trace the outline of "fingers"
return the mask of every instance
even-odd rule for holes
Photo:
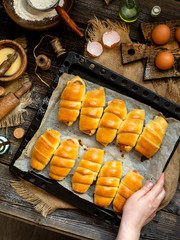
[[[152,188],[153,187],[153,183],[151,182],[146,183],[138,192],[134,193],[139,196],[137,197],[141,197],[148,193]]]
[[[164,172],[162,172],[160,176],[158,182],[157,180],[157,184],[163,184],[164,186]]]
[[[160,176],[159,180],[157,182],[152,189],[148,194],[150,198],[155,198],[162,192],[164,184],[164,174],[163,172]]]
[[[145,221],[143,226],[144,226],[150,222],[151,220],[152,222],[152,220],[156,215],[157,209],[164,198],[166,193],[164,189],[163,189],[157,197],[152,205],[154,209],[154,210],[150,216],[145,220],[147,221]]]
[[[166,194],[165,190],[163,189],[157,197],[156,200],[158,207],[160,204],[164,198]]]

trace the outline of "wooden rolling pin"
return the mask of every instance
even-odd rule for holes
[[[9,113],[20,103],[20,99],[19,98],[26,92],[31,88],[32,84],[30,81],[28,82],[27,82],[19,89],[14,93],[11,92],[9,93],[1,99],[0,100],[0,120],[1,120]]]

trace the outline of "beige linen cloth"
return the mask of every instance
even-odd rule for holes
[[[89,58],[116,72],[149,89],[179,104],[180,102],[179,95],[180,87],[180,83],[176,80],[171,79],[167,80],[149,81],[143,82],[144,64],[140,61],[123,66],[121,63],[121,56],[120,49],[119,45],[112,49],[104,49],[103,54],[99,57],[95,58],[89,57],[86,53],[86,49],[84,54]],[[15,189],[19,195],[23,197],[29,203],[33,204],[34,208],[44,216],[46,216],[58,208],[65,208],[69,209],[74,207],[63,201],[55,197],[36,187],[31,184],[22,180],[18,182],[12,182],[11,184]],[[129,30],[125,23],[114,23],[108,20],[102,22],[96,18],[89,22],[92,26],[87,28],[87,33],[91,41],[97,41],[101,42],[102,34],[107,31],[111,30],[115,30],[120,34],[121,38],[121,43],[127,43],[131,42],[129,35]],[[165,184],[166,196],[160,206],[159,210],[163,208],[170,202],[174,195],[176,191],[178,181],[179,171],[179,164],[180,146],[173,156],[165,172]]]

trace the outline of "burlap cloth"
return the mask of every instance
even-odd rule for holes
[[[23,95],[20,99],[20,104],[5,117],[0,121],[0,128],[6,128],[6,130],[9,128],[7,127],[12,127],[17,126],[23,123],[24,121],[23,113],[28,114],[28,112],[25,108],[32,103],[31,94],[29,90],[27,93],[23,94]],[[4,87],[5,89],[5,95],[9,93],[10,92],[16,92],[25,82],[29,81],[29,78],[28,73],[25,72],[21,77],[16,80],[8,82],[0,82],[0,86]],[[24,49],[26,53],[27,50],[27,41],[25,37],[23,36],[13,40],[15,41],[21,45]],[[6,131],[6,135],[7,135],[7,131]],[[0,131],[3,132],[3,130]],[[3,135],[3,133],[0,134]]]
[[[143,78],[144,66],[142,61],[140,61],[123,66],[122,67],[121,61],[121,57],[119,45],[112,49],[104,49],[103,53],[100,57],[94,58],[91,57],[86,54],[86,49],[84,55],[89,58],[120,74],[136,82],[168,99],[173,101],[179,104],[180,102],[179,94],[180,88],[180,81],[174,79],[153,81],[149,81],[143,82]],[[29,203],[33,204],[34,208],[44,216],[51,213],[58,208],[65,208],[69,209],[74,207],[63,201],[51,195],[27,182],[22,180],[18,182],[12,182],[11,184],[15,189],[19,195],[23,197]],[[123,23],[113,23],[108,20],[102,22],[96,18],[88,22],[92,25],[88,27],[86,32],[88,37],[91,41],[97,41],[101,42],[102,35],[103,33],[112,29],[116,31],[120,34],[121,38],[121,43],[127,43],[131,42],[129,35],[129,28]],[[171,200],[175,194],[178,182],[179,172],[179,167],[180,145],[177,150],[173,156],[165,172],[165,184],[166,196],[159,208],[159,210],[165,207]]]

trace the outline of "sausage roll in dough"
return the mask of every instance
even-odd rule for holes
[[[100,149],[92,148],[90,148],[83,156],[73,176],[72,181],[72,187],[74,191],[81,193],[85,193],[96,178],[102,164],[104,155],[104,151]]]
[[[68,174],[74,165],[78,154],[79,143],[77,139],[75,138],[73,139],[71,139],[63,140],[61,144],[57,150],[56,150],[52,159],[50,163],[50,167],[49,176],[54,179],[58,181],[63,180]]]
[[[118,190],[113,202],[113,208],[115,212],[121,212],[122,214],[123,207],[127,199],[135,192],[139,190],[142,186],[142,181],[143,177],[140,175],[138,171],[133,170],[133,171],[128,172],[125,177],[121,180]]]
[[[35,145],[32,152],[32,156],[30,164],[32,168],[34,168],[37,170],[42,170],[48,163],[53,155],[53,154],[59,145],[60,143],[60,134],[58,131],[54,130],[46,130],[44,134],[40,136]]]
[[[76,120],[79,114],[83,98],[84,98],[85,92],[85,84],[83,80],[78,76],[77,76],[72,79],[73,80],[68,81],[66,86],[63,92],[62,91],[61,100],[59,106],[58,119],[69,126],[71,126]]]
[[[94,196],[94,203],[97,205],[105,208],[110,205],[115,195],[118,188],[122,172],[122,162],[118,161],[109,161],[108,163],[107,161],[101,169],[100,173],[99,173],[95,189]]]
[[[115,99],[109,102],[108,101],[108,105],[105,110],[103,116],[100,121],[98,129],[96,135],[96,140],[102,144],[102,145],[106,146],[113,141],[116,136],[117,132],[118,128],[119,130],[120,125],[125,118],[127,114],[127,110],[124,101],[123,101],[119,99]]]
[[[153,156],[159,149],[163,139],[165,135],[166,130],[168,126],[168,124],[166,120],[162,117],[160,117],[156,116],[154,120],[150,120],[146,125],[142,133],[139,138],[136,146],[135,149],[146,157],[149,158]]]
[[[101,118],[103,112],[103,108],[105,105],[105,97],[104,88],[102,87],[98,87],[100,88],[90,91],[87,92],[83,101],[82,106],[81,112],[79,125],[80,131],[84,132],[86,134],[90,135],[90,136],[94,134],[98,126],[100,118]]]
[[[118,131],[117,139],[117,143],[120,147],[122,149],[128,152],[134,147],[140,134],[141,134],[143,127],[145,115],[145,111],[141,109],[133,109],[132,111],[128,113],[126,118],[121,125]]]

